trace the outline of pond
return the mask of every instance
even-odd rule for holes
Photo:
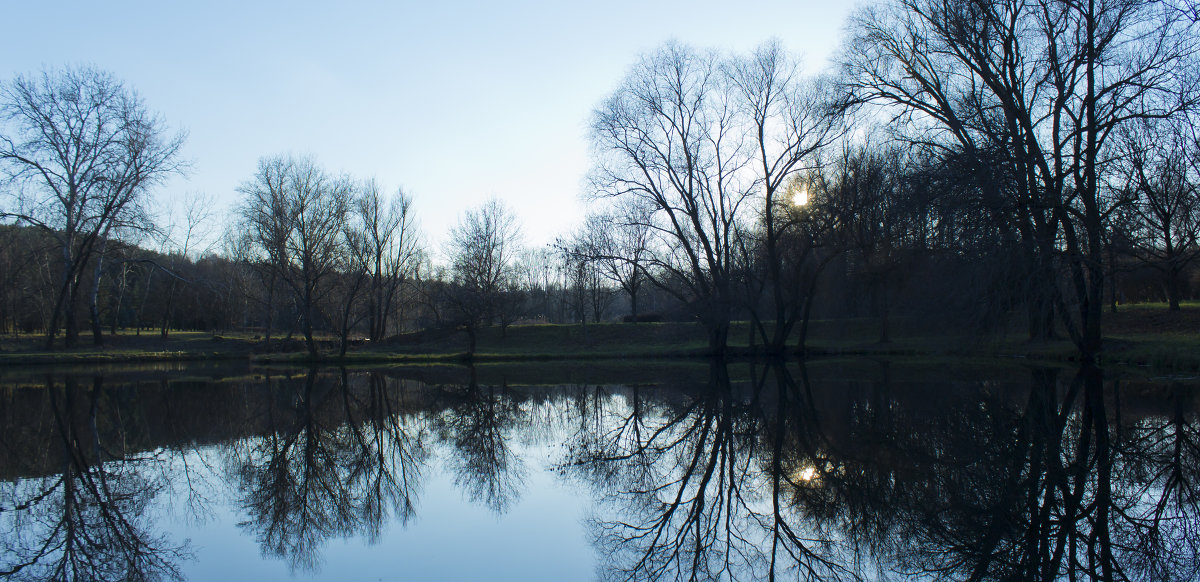
[[[1193,580],[1200,574],[1200,383],[1188,379],[1112,377],[1091,369],[841,360],[820,362],[646,365],[578,364],[380,369],[205,367],[0,370],[0,573],[7,579],[362,580],[705,580],[1072,579]]]

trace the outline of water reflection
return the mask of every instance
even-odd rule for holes
[[[1195,387],[1103,378],[1099,371],[1035,368],[966,378],[884,363],[843,366],[712,364],[704,381],[658,381],[646,384],[528,386],[464,370],[433,379],[406,378],[405,373],[312,369],[206,381],[122,382],[103,378],[47,377],[41,386],[0,388],[0,523],[5,531],[0,573],[14,579],[156,579],[181,577],[190,550],[186,542],[171,539],[159,517],[182,506],[200,517],[222,503],[234,508],[238,528],[263,556],[286,563],[292,572],[317,572],[332,538],[386,545],[388,530],[421,529],[422,501],[430,475],[445,474],[464,500],[503,520],[526,499],[544,495],[544,471],[589,500],[586,527],[597,558],[596,577],[615,580],[762,579],[847,580],[889,578],[1000,580],[1194,580],[1200,573],[1200,444]]]
[[[455,454],[448,460],[454,471],[456,484],[467,492],[471,501],[482,503],[497,514],[502,514],[519,499],[525,475],[525,467],[519,456],[512,451],[512,433],[519,428],[528,428],[528,423],[523,422],[519,402],[505,391],[505,386],[479,386],[473,369],[465,389],[450,392],[445,398],[447,410],[437,416],[437,429],[441,438],[452,443]]]
[[[793,486],[788,493],[808,523],[846,535],[847,546],[882,557],[890,569],[906,574],[924,573],[952,579],[994,580],[1121,579],[1192,580],[1197,575],[1196,436],[1194,417],[1185,422],[1183,393],[1173,392],[1170,417],[1122,415],[1119,387],[1106,390],[1096,369],[1084,369],[1065,382],[1052,370],[1034,370],[1024,396],[999,391],[943,402],[940,412],[928,410],[928,401],[899,399],[864,401],[852,408],[847,437],[826,443],[824,458],[811,460],[820,468],[820,486]]]
[[[402,525],[413,517],[420,488],[420,468],[426,453],[422,429],[405,427],[405,417],[395,408],[400,404],[389,397],[383,377],[377,374],[355,378],[366,386],[352,386],[347,373],[321,375],[311,368],[298,383],[293,378],[268,376],[265,380],[271,394],[257,414],[267,420],[262,435],[240,440],[230,451],[231,480],[236,484],[241,505],[248,519],[238,525],[253,534],[265,554],[287,560],[293,569],[313,570],[320,564],[319,549],[329,538],[364,534],[369,544],[377,541],[382,526],[394,516]]]
[[[33,469],[37,475],[3,483],[0,496],[0,531],[5,531],[0,575],[13,580],[150,580],[179,578],[178,561],[187,555],[186,545],[174,544],[157,533],[145,510],[166,486],[160,469],[164,459],[153,453],[135,453],[118,447],[126,441],[119,425],[110,424],[109,411],[120,406],[103,387],[102,377],[95,377],[90,390],[73,377],[62,383],[46,378],[41,415],[23,418],[21,430],[38,435],[44,447],[35,467],[8,466],[20,473]]]
[[[605,429],[581,431],[575,438],[567,465],[596,488],[602,499],[600,514],[591,523],[600,554],[608,557],[601,574],[604,579],[639,580],[720,579],[774,579],[779,576],[831,580],[854,577],[833,539],[816,535],[792,510],[785,489],[813,483],[802,476],[817,458],[797,448],[804,445],[792,427],[813,425],[791,415],[801,411],[792,405],[795,389],[784,366],[758,371],[751,386],[730,383],[725,365],[713,364],[709,386],[675,402],[658,402],[635,391],[624,405],[596,424]]]
[[[628,580],[729,579],[855,579],[886,571],[906,577],[983,580],[1128,579],[1191,580],[1197,577],[1197,431],[1186,391],[1170,391],[1170,415],[1122,415],[1119,385],[1106,389],[1099,372],[1089,368],[1062,382],[1055,370],[1033,370],[1027,390],[936,390],[922,397],[892,393],[885,366],[876,385],[848,397],[815,387],[805,374],[777,366],[759,371],[750,387],[725,382],[723,369],[714,368],[711,388],[673,406],[659,407],[635,394],[628,404],[599,423],[605,431],[580,431],[566,465],[596,488],[604,502],[591,527],[605,557],[605,578]]]

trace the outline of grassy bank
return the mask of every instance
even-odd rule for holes
[[[90,334],[80,338],[80,346],[72,349],[44,349],[44,335],[0,335],[0,365],[93,364],[124,363],[152,363],[186,361],[240,360],[250,358],[258,343],[247,334],[224,337],[205,332],[185,331],[172,332],[166,341],[156,331],[143,333],[123,332],[114,335],[106,335],[104,346],[93,346]]]
[[[700,358],[708,354],[704,331],[697,323],[612,323],[583,325],[524,325],[480,330],[476,352],[468,358],[466,333],[449,330],[432,330],[399,336],[379,345],[358,341],[344,358],[334,355],[336,342],[324,338],[322,362],[350,364],[435,364],[440,363],[585,360],[605,360],[619,364],[622,360]],[[249,334],[214,335],[201,332],[175,332],[165,341],[156,333],[125,333],[107,337],[105,347],[87,346],[70,350],[41,350],[41,336],[0,336],[0,365],[129,363],[178,361],[249,360],[259,363],[304,363],[310,360],[299,341],[276,342],[269,348]],[[1016,358],[1068,361],[1075,359],[1075,347],[1067,340],[1031,343],[1019,332],[982,334],[969,330],[924,330],[918,321],[893,321],[891,342],[879,342],[879,323],[871,318],[813,321],[806,347],[808,355],[863,355]],[[1200,372],[1200,304],[1192,303],[1179,312],[1168,312],[1162,304],[1124,306],[1114,314],[1106,313],[1103,364],[1145,366],[1180,372]],[[747,323],[735,323],[728,342],[733,355],[752,354],[756,346]],[[90,336],[80,340],[90,345]]]

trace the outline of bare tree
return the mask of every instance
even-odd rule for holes
[[[830,185],[834,191],[826,194],[834,222],[832,235],[839,249],[847,252],[856,275],[865,284],[880,324],[880,343],[889,343],[891,299],[903,282],[907,257],[915,253],[923,253],[922,226],[917,210],[924,202],[908,191],[905,174],[907,161],[897,148],[876,146],[868,143],[856,146],[847,145],[833,166],[834,183]]]
[[[469,353],[474,354],[477,338],[477,330],[483,325],[493,325],[497,320],[508,321],[507,311],[511,304],[511,295],[517,292],[517,275],[515,269],[521,234],[516,217],[499,199],[493,198],[477,208],[468,210],[451,230],[447,253],[451,262],[451,288],[447,299],[457,324],[463,327],[469,338]]]
[[[538,247],[527,247],[520,252],[518,273],[521,278],[519,286],[527,295],[529,303],[529,315],[551,322],[558,322],[562,320],[560,316],[562,302],[558,300],[561,286],[561,270],[557,260],[557,250],[552,244]]]
[[[341,229],[341,250],[337,258],[337,264],[332,275],[331,302],[337,313],[334,323],[339,342],[338,355],[344,357],[348,348],[351,331],[364,319],[368,317],[368,312],[364,308],[364,288],[369,281],[371,247],[363,226],[350,219]],[[353,208],[358,202],[357,198],[350,203]]]
[[[759,291],[769,299],[765,314],[752,307],[751,312],[764,341],[773,351],[781,351],[802,313],[805,302],[804,286],[796,284],[785,270],[789,267],[788,250],[781,247],[790,230],[803,226],[792,220],[796,215],[788,211],[794,202],[787,199],[787,185],[800,172],[818,167],[820,151],[838,135],[838,116],[833,115],[815,83],[807,83],[800,77],[798,64],[786,54],[778,42],[769,42],[756,49],[751,55],[730,60],[725,67],[736,98],[748,124],[753,151],[753,169],[762,195],[760,236],[755,246],[761,246],[760,260],[765,263]],[[768,336],[762,319],[773,319],[772,333]]]
[[[385,198],[379,185],[374,179],[368,179],[360,185],[351,205],[346,224],[342,228],[343,249],[335,277],[339,283],[337,330],[340,340],[339,355],[345,355],[351,330],[365,319],[368,325],[368,339],[378,342],[387,336],[389,321],[400,307],[402,291],[416,277],[422,256],[411,208],[411,198],[401,190],[390,201]]]
[[[1142,120],[1122,137],[1124,169],[1119,175],[1126,194],[1131,199],[1134,231],[1131,237],[1136,257],[1161,273],[1169,309],[1179,311],[1185,271],[1200,255],[1200,189],[1196,186],[1200,167],[1200,147],[1176,119],[1171,122]]]
[[[589,310],[595,323],[600,322],[616,291],[607,285],[610,281],[617,282],[616,276],[622,274],[623,259],[616,256],[616,240],[612,231],[617,226],[609,216],[593,214],[586,217],[580,228],[566,240],[560,240],[557,245],[561,251],[564,269],[567,274],[576,320],[585,324]]]
[[[592,131],[599,157],[592,184],[596,195],[636,201],[652,215],[627,222],[649,230],[654,240],[647,240],[644,266],[636,270],[692,308],[708,329],[710,348],[715,354],[724,352],[737,287],[750,272],[748,259],[764,264],[752,293],[769,297],[762,312],[758,303],[750,306],[764,340],[772,349],[781,350],[802,310],[802,296],[784,280],[782,240],[790,227],[784,193],[791,177],[817,165],[819,151],[838,135],[838,118],[819,96],[820,88],[800,75],[798,65],[777,42],[768,42],[747,56],[726,57],[716,53],[702,53],[671,43],[639,61],[613,96],[594,115]],[[761,321],[773,320],[773,333]]]
[[[168,228],[167,243],[174,247],[170,253],[170,267],[173,275],[169,282],[160,333],[163,340],[168,339],[169,329],[175,314],[175,299],[181,266],[189,259],[189,253],[195,253],[195,245],[204,242],[210,233],[213,201],[211,197],[199,192],[192,192],[185,195],[181,225],[173,222]]]
[[[259,260],[292,291],[292,296],[298,308],[306,345],[310,356],[317,358],[318,352],[313,335],[315,322],[320,314],[320,305],[344,253],[342,234],[354,186],[348,178],[330,175],[320,168],[313,159],[288,156],[261,158],[255,177],[238,187],[245,198],[239,211],[249,233]]]
[[[843,60],[845,105],[880,104],[905,125],[909,139],[935,148],[960,150],[977,161],[973,166],[990,197],[1002,186],[985,180],[991,161],[1008,165],[1015,182],[1006,193],[1031,263],[1030,277],[1042,282],[1029,302],[1037,312],[1052,304],[1085,360],[1093,358],[1100,350],[1105,216],[1115,208],[1104,195],[1100,181],[1115,130],[1133,120],[1171,117],[1196,106],[1197,92],[1194,57],[1198,45],[1193,22],[1180,11],[1142,0],[1089,1],[1057,0],[979,2],[972,0],[899,0],[887,6],[866,8],[854,19]]]
[[[48,70],[35,77],[19,76],[0,88],[0,164],[15,189],[15,206],[0,211],[0,217],[12,217],[41,228],[57,240],[62,259],[56,302],[47,329],[46,347],[52,347],[60,322],[65,322],[65,346],[76,345],[79,331],[78,309],[85,268],[90,260],[101,260],[108,240],[129,229],[145,228],[150,224],[144,206],[147,191],[184,167],[178,156],[185,135],[169,133],[162,119],[148,111],[138,95],[107,72],[88,68]],[[95,335],[95,341],[100,344],[103,335]],[[98,322],[94,322],[94,332],[99,332]]]
[[[373,180],[367,180],[353,209],[365,237],[367,267],[370,274],[368,289],[368,337],[373,341],[380,341],[388,335],[389,322],[397,313],[402,287],[414,277],[423,255],[413,212],[411,196],[400,189],[389,199],[383,195],[381,187]]]
[[[584,234],[580,235],[581,248],[594,260],[598,274],[614,284],[627,295],[630,303],[630,321],[636,323],[638,319],[640,291],[647,278],[645,271],[647,264],[652,234],[653,209],[635,199],[628,199],[608,213],[590,215],[583,224]]]
[[[708,331],[710,351],[719,355],[725,350],[732,311],[732,270],[734,238],[741,225],[741,209],[753,193],[753,182],[743,170],[749,165],[743,126],[738,125],[737,108],[727,89],[718,54],[697,52],[685,46],[671,43],[640,59],[617,90],[594,112],[591,133],[599,157],[591,181],[597,196],[638,199],[654,210],[655,243],[647,259],[652,268],[645,270],[656,284],[691,306]]]

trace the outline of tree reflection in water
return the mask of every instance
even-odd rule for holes
[[[320,563],[320,549],[328,539],[365,533],[369,541],[377,540],[384,524],[394,515],[403,524],[414,515],[415,499],[420,489],[420,468],[426,453],[422,429],[405,427],[403,416],[393,409],[384,378],[378,374],[368,375],[365,394],[352,389],[347,373],[324,375],[311,368],[300,381],[290,378],[267,378],[275,396],[269,400],[263,412],[268,425],[263,436],[239,441],[232,469],[248,519],[239,525],[253,533],[265,554],[286,559],[292,569],[317,570]]]
[[[762,414],[764,393],[762,380],[749,393],[731,386],[723,362],[711,366],[711,382],[707,389],[685,395],[679,400],[656,405],[634,390],[625,407],[612,411],[599,432],[581,431],[570,445],[571,453],[565,465],[591,483],[600,496],[601,512],[591,523],[599,553],[608,560],[601,567],[602,578],[632,580],[733,579],[772,579],[784,575],[816,580],[831,580],[854,577],[839,561],[833,540],[813,538],[798,521],[787,519],[792,512],[781,505],[781,471],[781,446],[769,446],[762,437],[772,431]]]
[[[492,386],[480,387],[472,368],[469,384],[463,390],[450,392],[447,409],[437,417],[439,437],[452,443],[454,455],[447,460],[455,475],[455,484],[465,490],[472,501],[481,503],[497,514],[503,514],[519,499],[526,471],[524,463],[512,450],[511,439],[514,429],[518,428],[521,411],[518,402],[501,387]]]
[[[314,370],[253,381],[113,389],[73,378],[3,394],[0,466],[9,481],[0,484],[0,575],[13,579],[153,579],[177,577],[188,549],[155,530],[166,497],[184,495],[197,512],[222,495],[223,478],[242,513],[241,529],[251,534],[265,556],[283,559],[293,569],[316,570],[330,538],[362,536],[368,544],[381,540],[389,522],[403,526],[415,517],[425,472],[445,470],[466,497],[500,515],[512,510],[533,481],[526,458],[552,450],[559,474],[593,492],[590,527],[602,579],[643,580],[877,579],[1016,580],[1192,580],[1200,576],[1200,437],[1194,388],[1103,379],[1097,370],[1029,369],[1021,379],[941,380],[884,363],[814,372],[801,364],[744,364],[711,366],[708,381],[690,385],[516,387],[467,379],[434,385],[372,373]]]
[[[0,576],[12,580],[151,580],[180,578],[177,562],[189,556],[186,546],[173,544],[155,530],[146,509],[166,485],[156,467],[164,461],[153,453],[130,454],[123,450],[124,435],[108,433],[112,426],[103,426],[99,410],[106,397],[99,375],[89,390],[70,377],[62,385],[49,376],[44,383],[50,409],[42,419],[24,419],[29,423],[51,420],[54,441],[45,444],[61,449],[59,469],[56,473],[4,483],[0,492],[0,531],[4,531],[4,546],[0,556]]]
[[[754,372],[753,386],[730,385],[721,367],[715,367],[711,388],[665,404],[634,392],[625,406],[597,424],[604,430],[578,432],[563,468],[594,486],[602,502],[591,525],[603,563],[603,578],[630,580],[699,579],[852,579],[893,575],[958,580],[1192,580],[1198,575],[1197,486],[1199,452],[1194,402],[1185,402],[1185,391],[1171,391],[1173,412],[1168,418],[1151,414],[1122,415],[1120,384],[1105,386],[1097,370],[1087,369],[1062,382],[1054,370],[1032,370],[1032,384],[1021,397],[1015,391],[945,387],[922,394],[894,394],[885,365],[878,383],[850,394],[843,385],[813,386],[802,366],[796,376],[781,365]]]
[[[845,531],[852,546],[886,558],[888,567],[904,574],[929,574],[939,578],[983,580],[1140,580],[1192,580],[1198,572],[1195,543],[1197,458],[1195,418],[1185,422],[1179,400],[1173,420],[1148,416],[1124,422],[1120,414],[1118,389],[1106,391],[1097,370],[1083,369],[1061,389],[1054,370],[1035,370],[1024,403],[1005,394],[973,395],[942,403],[940,415],[899,400],[856,405],[847,439],[832,450],[822,470],[820,486],[792,488],[793,504],[824,531]]]

